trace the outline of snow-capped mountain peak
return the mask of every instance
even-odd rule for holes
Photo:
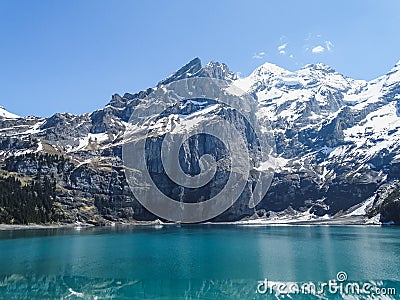
[[[11,119],[21,118],[18,115],[8,112],[4,107],[0,106],[0,118]]]
[[[197,75],[201,77],[208,77],[225,80],[234,80],[238,78],[237,74],[231,71],[230,70],[226,64],[212,61],[208,63],[195,75]]]
[[[200,58],[195,58],[173,73],[165,79],[159,82],[157,86],[165,85],[174,81],[195,77],[207,77],[225,80],[233,80],[237,79],[237,75],[233,72],[231,72],[226,64],[217,62],[209,62],[203,67]]]
[[[394,67],[384,76],[385,78],[385,86],[390,86],[394,84],[398,85],[400,82],[400,61],[398,61]]]
[[[275,76],[283,76],[293,73],[289,71],[274,64],[267,62],[265,62],[265,63],[255,69],[250,76],[256,77]]]
[[[253,92],[261,86],[274,86],[274,81],[279,80],[279,78],[285,77],[293,73],[289,71],[276,65],[271,63],[266,62],[258,67],[248,76],[244,78],[240,78],[236,80],[235,85],[242,89],[244,91],[249,92]]]
[[[163,85],[165,85],[174,81],[191,77],[192,75],[196,73],[202,68],[201,64],[201,60],[197,57],[196,57],[179,69],[163,80],[158,83],[158,86]]]
[[[335,72],[335,70],[331,67],[322,63],[317,63],[315,64],[309,64],[305,65],[302,69],[319,70],[319,71],[330,72]]]

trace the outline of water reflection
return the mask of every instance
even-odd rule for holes
[[[351,280],[376,280],[384,282],[400,282],[400,271],[398,228],[367,227],[295,226],[185,226],[178,227],[168,226],[158,229],[147,227],[86,228],[79,231],[64,228],[39,230],[0,231],[0,298],[12,299],[31,298],[43,299],[50,298],[84,299],[105,298],[114,294],[119,299],[134,297],[141,299],[151,298],[170,299],[253,299],[269,299],[255,293],[258,280],[268,279],[283,282],[326,281],[335,277],[338,271],[345,271]]]
[[[0,295],[5,298],[10,299],[120,299],[214,299],[222,300],[227,299],[342,299],[347,296],[353,299],[374,299],[369,295],[349,295],[345,292],[338,292],[332,295],[327,288],[323,294],[304,294],[300,292],[290,292],[286,294],[279,293],[278,289],[268,289],[262,294],[256,291],[260,283],[256,281],[246,280],[147,280],[109,279],[61,276],[26,276],[17,274],[0,277]],[[370,280],[369,284],[382,288],[386,287],[400,288],[400,282],[387,281],[375,282]],[[281,282],[280,284],[292,285],[296,284],[301,287],[306,282]],[[396,299],[396,295],[387,295],[378,299]],[[314,283],[317,285],[322,283]]]

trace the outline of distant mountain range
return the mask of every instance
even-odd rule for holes
[[[185,78],[204,77],[226,80],[233,83],[257,99],[257,116],[269,120],[276,146],[277,164],[271,186],[263,200],[254,209],[247,206],[252,189],[241,195],[233,206],[211,221],[231,221],[275,223],[286,222],[366,224],[400,223],[400,61],[386,74],[368,82],[345,77],[328,66],[321,64],[310,64],[294,72],[266,63],[257,68],[248,77],[240,78],[224,64],[212,61],[203,67],[200,60],[196,58],[159,83],[158,88]],[[103,108],[87,114],[77,115],[66,113],[57,113],[49,118],[29,117],[19,117],[0,107],[0,192],[5,191],[7,185],[1,185],[2,180],[12,177],[20,181],[22,185],[52,181],[54,185],[51,208],[41,208],[42,203],[36,203],[33,207],[46,214],[47,218],[31,219],[15,215],[15,202],[0,202],[0,222],[7,223],[52,222],[72,223],[79,222],[98,225],[119,222],[149,221],[158,219],[136,200],[127,183],[123,169],[122,154],[123,137],[132,113],[154,89],[150,88],[135,94],[113,95],[109,103]],[[193,102],[190,111],[185,108],[178,108],[172,113],[189,119],[191,114],[203,114],[205,118],[195,118],[192,122],[207,122],[220,112],[221,108],[210,103]],[[162,179],[167,175],[153,160],[149,168],[161,189],[169,192],[171,197],[177,196],[182,191],[175,191],[168,180]],[[194,143],[185,155],[198,151],[199,143]],[[223,180],[205,192],[211,195]],[[172,118],[163,121],[167,129]],[[213,148],[217,153],[219,145]]]

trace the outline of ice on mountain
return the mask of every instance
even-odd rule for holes
[[[21,118],[18,115],[8,112],[4,107],[0,106],[0,118],[11,119]]]

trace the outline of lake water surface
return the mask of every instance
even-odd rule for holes
[[[0,299],[275,299],[396,299],[400,299],[400,228],[390,227],[334,226],[239,226],[197,225],[199,226],[129,227],[73,229],[7,230],[0,231]],[[365,288],[364,284],[371,284],[370,293],[352,290],[328,290],[329,280],[339,288],[348,283]],[[303,289],[305,283],[316,285],[316,291],[313,295],[311,290]]]

